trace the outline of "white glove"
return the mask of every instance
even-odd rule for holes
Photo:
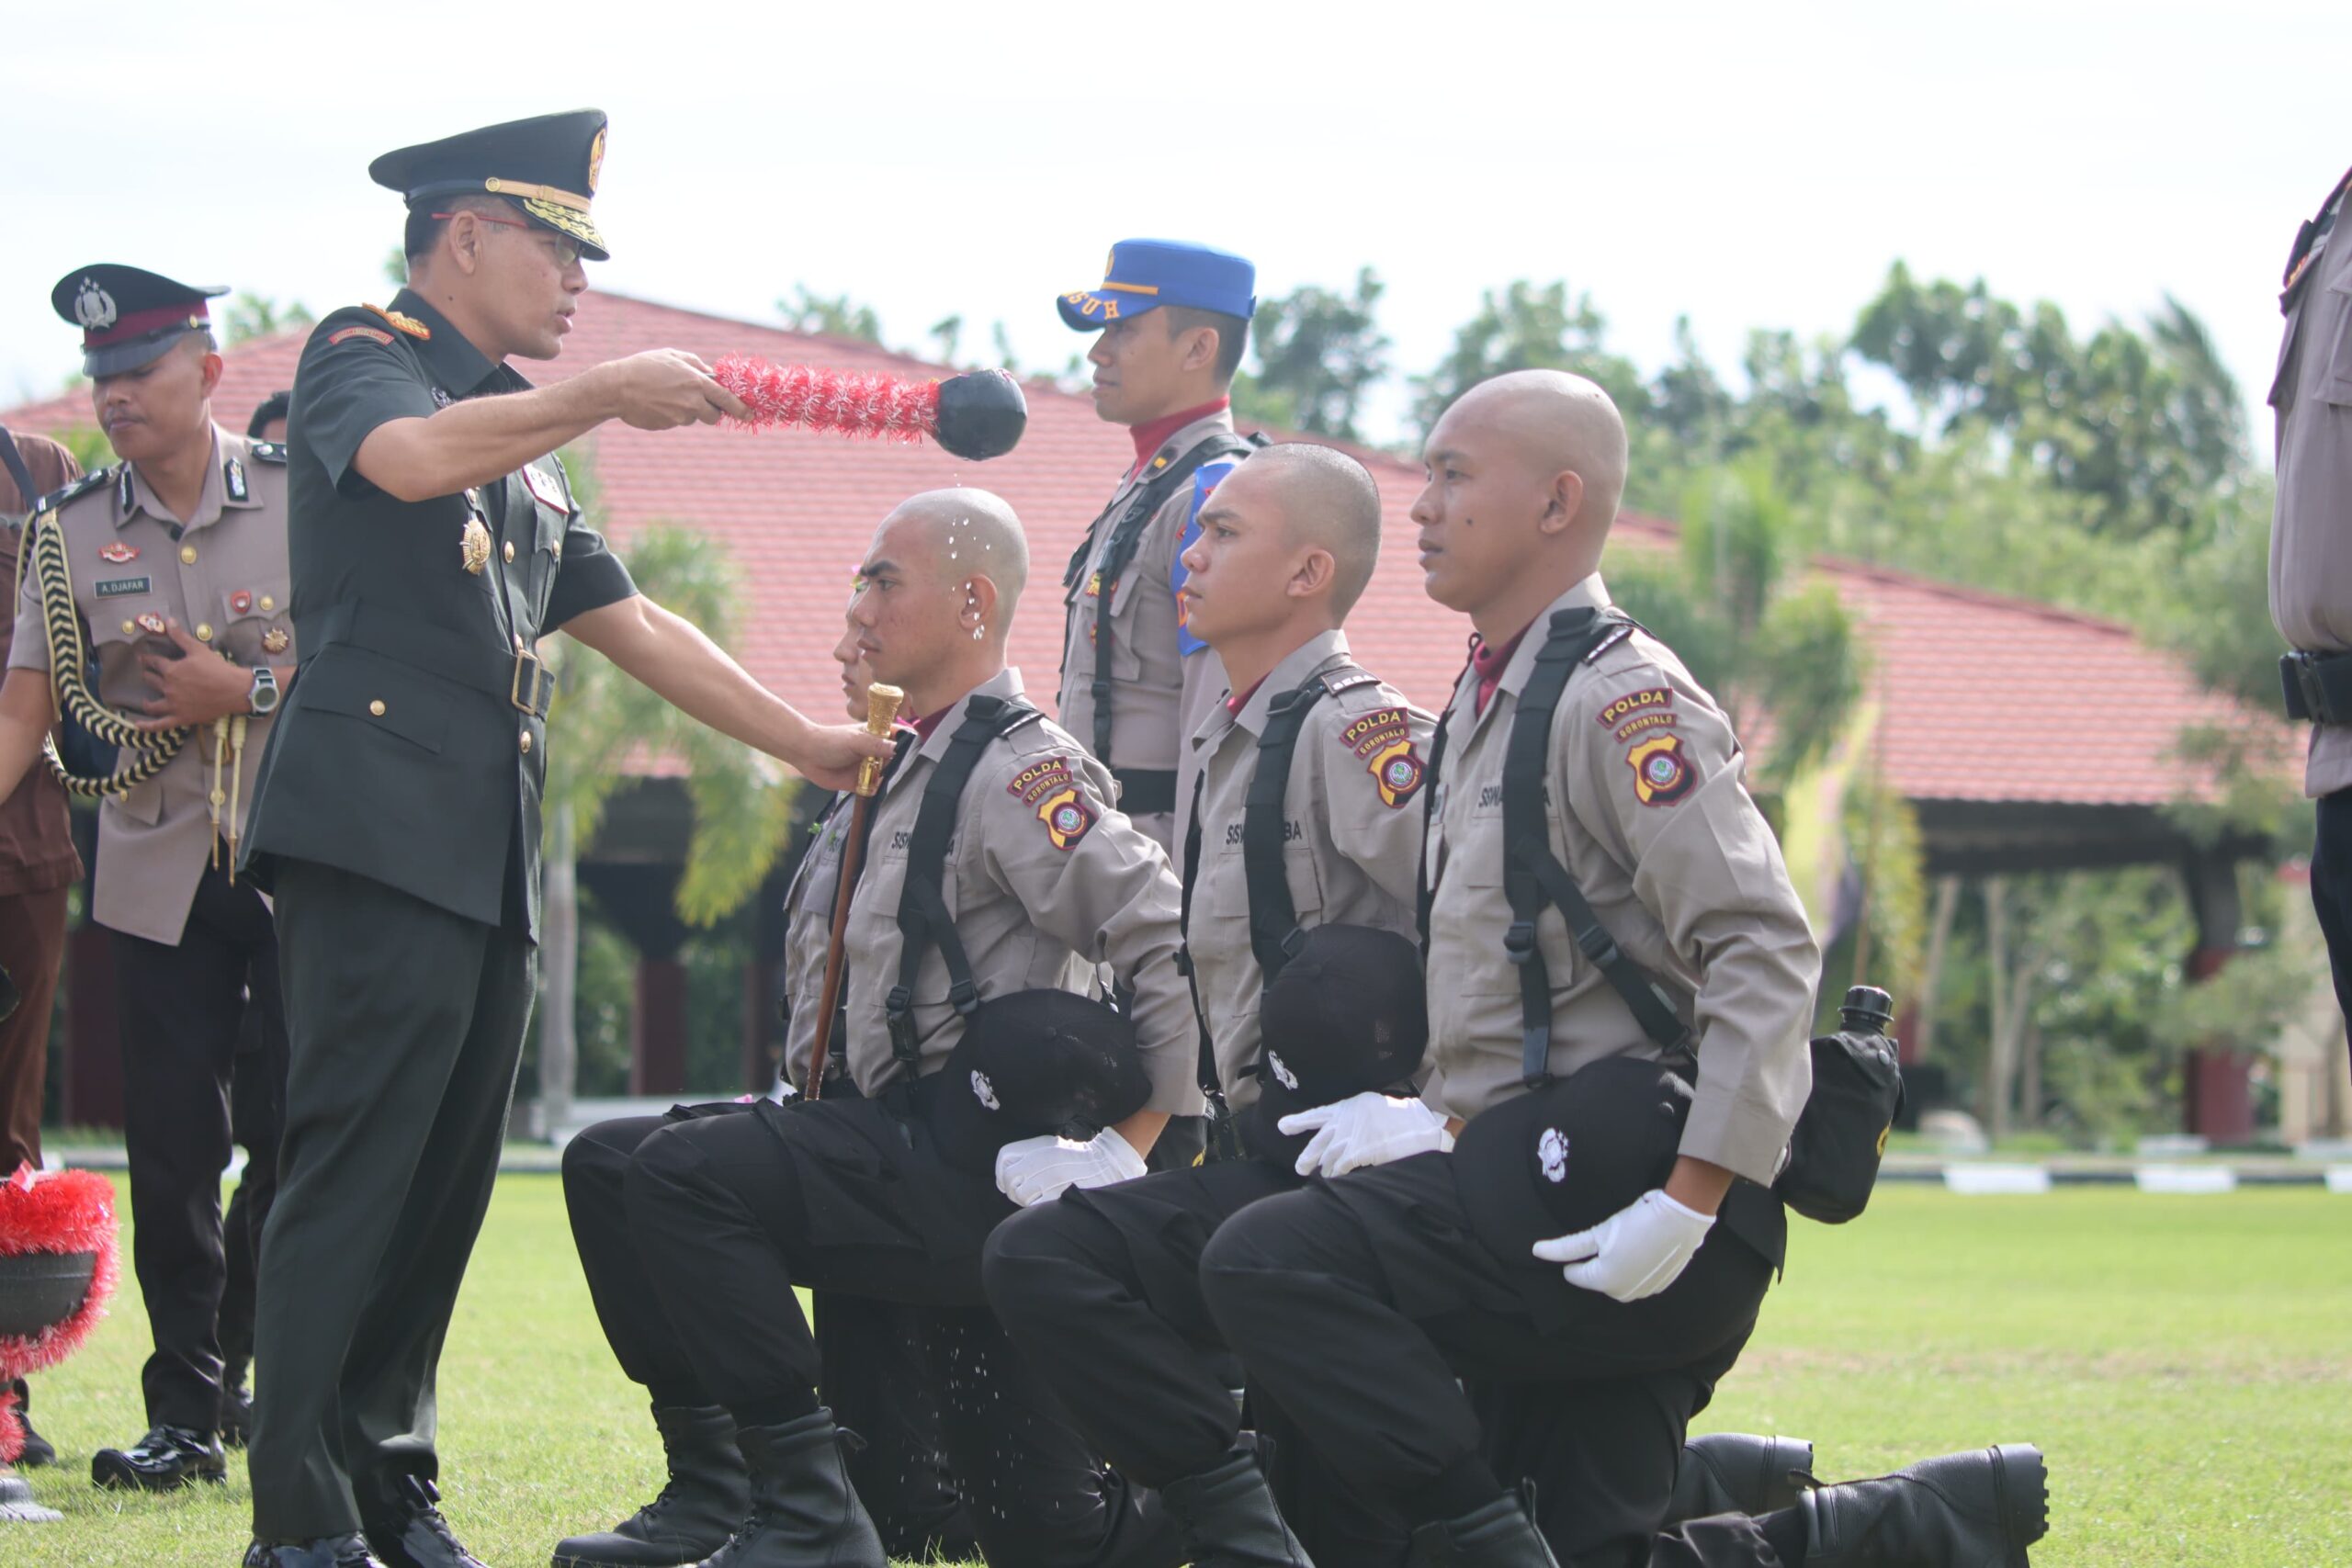
[[[994,1166],[999,1190],[1016,1205],[1027,1207],[1053,1200],[1071,1186],[1091,1189],[1138,1178],[1148,1173],[1144,1159],[1114,1129],[1105,1128],[1091,1140],[1083,1142],[1048,1134],[1012,1142],[1001,1147]]]
[[[1443,1116],[1420,1100],[1365,1091],[1343,1100],[1282,1117],[1277,1125],[1283,1134],[1315,1133],[1295,1165],[1299,1176],[1337,1176],[1359,1168],[1383,1164],[1427,1152],[1451,1152],[1455,1142]]]
[[[1651,1190],[1600,1224],[1585,1231],[1535,1243],[1532,1251],[1538,1259],[1565,1265],[1563,1274],[1570,1284],[1627,1303],[1663,1292],[1682,1273],[1712,1228],[1715,1217],[1689,1209],[1661,1190]]]

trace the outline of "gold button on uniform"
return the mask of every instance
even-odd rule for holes
[[[193,545],[184,545],[179,552],[181,561],[187,565],[196,564],[198,558],[198,553]]]
[[[259,606],[262,611],[266,612],[274,611],[275,607],[274,597],[265,594],[259,599]]]
[[[515,549],[514,544],[510,541],[503,545],[503,553],[504,561],[511,564],[515,559]]]
[[[387,705],[380,699],[370,701],[369,711],[372,716],[381,717],[387,713]]]
[[[198,625],[195,634],[199,641],[209,643],[214,635],[213,629],[208,622]]]
[[[127,619],[122,624],[122,631],[125,636],[129,637],[136,635],[138,629],[135,621]]]
[[[520,733],[519,745],[521,752],[526,755],[529,754],[533,747],[533,739],[531,733],[526,729]]]

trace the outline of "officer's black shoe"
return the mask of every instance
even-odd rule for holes
[[[1758,1516],[1796,1505],[1813,1471],[1814,1445],[1805,1439],[1725,1433],[1691,1438],[1684,1447],[1666,1520],[1668,1526],[1725,1513]]]
[[[223,1483],[226,1478],[226,1457],[216,1437],[185,1427],[159,1424],[136,1444],[125,1450],[101,1449],[93,1457],[91,1470],[93,1483],[99,1487],[164,1492],[198,1483]]]
[[[2047,1471],[2039,1450],[2020,1443],[1927,1460],[1885,1477],[1824,1487],[1807,1493],[1802,1502],[1808,1531],[1805,1568],[2028,1568],[2027,1549],[2047,1532]]]
[[[1559,1568],[1556,1560],[1535,1526],[1532,1484],[1521,1497],[1506,1496],[1456,1518],[1422,1525],[1410,1534],[1408,1568]]]
[[[737,1438],[752,1479],[751,1510],[730,1539],[699,1568],[888,1568],[888,1561],[874,1525],[849,1480],[842,1450],[843,1436],[830,1409],[820,1408],[813,1415],[782,1425],[740,1427]]]
[[[17,1414],[24,1434],[24,1446],[21,1453],[14,1462],[17,1468],[27,1470],[40,1468],[57,1462],[57,1453],[53,1445],[35,1430],[29,1420],[29,1393],[26,1380],[18,1379],[13,1382]]]
[[[726,1544],[751,1509],[751,1483],[732,1418],[720,1407],[656,1407],[652,1412],[663,1443],[669,1480],[657,1497],[610,1530],[569,1538],[559,1543],[552,1556],[553,1568],[670,1568],[699,1562]]]
[[[1159,1493],[1161,1506],[1181,1526],[1188,1560],[1197,1568],[1313,1568],[1311,1559],[1282,1517],[1254,1452],[1238,1449],[1210,1470],[1168,1483]]]
[[[386,1512],[362,1519],[366,1548],[388,1568],[484,1568],[462,1544],[438,1509],[439,1493],[431,1481],[410,1473],[399,1477],[383,1501]]]
[[[246,1386],[246,1365],[233,1362],[225,1369],[220,1382],[221,1394],[218,1430],[224,1449],[242,1450],[249,1442],[253,1416],[253,1404],[251,1392]]]
[[[385,1568],[369,1551],[366,1540],[356,1533],[291,1542],[252,1542],[243,1560],[243,1568]]]

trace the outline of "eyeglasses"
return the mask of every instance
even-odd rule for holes
[[[536,237],[551,245],[553,254],[560,268],[567,270],[582,262],[582,254],[579,243],[563,237],[526,220],[479,211],[470,211],[469,215],[483,222],[533,231]],[[458,215],[455,212],[437,211],[428,214],[434,220],[449,220]]]

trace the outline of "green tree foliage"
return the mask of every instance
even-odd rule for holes
[[[222,325],[222,343],[230,346],[251,339],[311,326],[316,319],[300,301],[283,302],[253,291],[241,291],[232,297],[225,310]]]
[[[1631,419],[1647,413],[1648,389],[1632,362],[1605,349],[1606,321],[1585,294],[1572,297],[1565,280],[1539,286],[1522,279],[1483,295],[1480,312],[1458,330],[1448,355],[1428,374],[1411,378],[1417,392],[1416,422],[1425,434],[1448,405],[1473,384],[1511,370],[1532,368],[1564,369],[1588,377],[1607,389]]]
[[[823,296],[813,293],[805,284],[796,284],[794,299],[777,300],[776,307],[789,330],[798,333],[834,337],[881,344],[882,330],[879,316],[872,307],[854,302],[849,295]]]
[[[1258,369],[1238,375],[1231,392],[1237,415],[1243,420],[1351,442],[1362,440],[1359,422],[1366,395],[1388,376],[1390,340],[1376,328],[1376,309],[1385,287],[1370,266],[1359,270],[1351,295],[1309,285],[1277,299],[1261,301],[1251,325],[1252,351]]]

